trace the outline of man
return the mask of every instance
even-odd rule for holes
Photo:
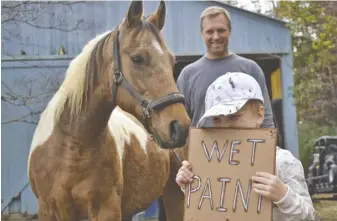
[[[205,108],[204,101],[207,88],[216,78],[228,72],[243,72],[250,75],[256,79],[262,89],[263,95],[265,102],[264,106],[265,110],[264,123],[263,121],[262,127],[274,127],[273,116],[269,97],[266,85],[265,77],[261,69],[254,61],[244,58],[233,53],[228,50],[228,43],[232,28],[230,16],[227,10],[221,7],[213,6],[205,9],[202,13],[200,19],[200,24],[201,34],[207,47],[207,53],[201,58],[195,62],[185,67],[178,78],[177,85],[180,92],[184,94],[185,98],[185,105],[188,113],[191,119],[191,126],[195,126],[204,112]]]

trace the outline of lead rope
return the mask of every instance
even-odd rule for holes
[[[178,154],[174,148],[173,151],[178,161],[182,164],[183,161]],[[154,142],[157,144],[155,140],[153,135],[151,135],[151,138],[153,141]],[[183,193],[185,193],[185,191],[181,186],[180,188]]]
[[[157,150],[160,151],[161,149],[161,148],[158,143],[157,143],[155,138],[153,134],[149,134],[151,138],[151,139],[155,144],[158,148]],[[174,154],[177,159],[181,164],[183,161],[178,154],[174,148],[173,150]]]
[[[182,160],[179,156],[175,150],[174,148],[173,151],[175,155],[178,160],[178,162],[179,160],[182,165]],[[185,194],[185,189],[182,188],[184,187],[180,187],[181,191]]]
[[[173,150],[173,151],[175,155],[178,160],[178,162],[179,160],[181,164],[183,161],[182,160],[174,149]]]

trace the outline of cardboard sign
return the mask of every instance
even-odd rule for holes
[[[184,221],[248,221],[252,220],[267,221],[272,221],[272,202],[262,197],[253,191],[250,179],[256,172],[267,172],[275,175],[275,164],[277,133],[277,129],[239,129],[211,128],[203,129],[191,128],[189,138],[189,154],[188,161],[192,164],[194,176],[193,182],[185,187],[185,216]]]

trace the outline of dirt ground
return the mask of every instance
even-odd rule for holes
[[[315,200],[318,196],[313,196],[314,206],[314,207],[319,218],[316,219],[316,221],[337,221],[337,199],[333,201],[329,200],[323,200],[317,201]],[[325,198],[329,198],[332,196],[330,195],[322,195],[324,196],[320,196],[321,197]]]
[[[316,221],[337,221],[337,200],[333,201],[329,200],[325,200],[315,201],[314,199],[314,207],[317,213]],[[152,219],[150,220],[145,220],[148,221],[157,221],[156,219]],[[313,199],[318,198],[314,196]],[[329,197],[328,195],[327,197]]]
[[[320,202],[316,202],[315,201],[314,206],[318,215],[320,219],[317,219],[317,221],[337,221],[337,201],[321,201]]]

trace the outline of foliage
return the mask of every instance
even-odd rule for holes
[[[307,122],[309,123],[305,123],[299,124],[298,129],[299,142],[300,150],[300,159],[303,165],[305,172],[312,162],[312,154],[314,141],[320,137],[320,136],[329,135],[336,135],[337,133],[337,127],[323,126],[321,126],[311,122]],[[307,174],[306,171],[305,174]]]
[[[1,121],[1,125],[15,123],[20,123],[37,124],[39,120],[40,115],[45,107],[46,106],[46,102],[50,100],[56,91],[59,87],[62,79],[64,75],[62,72],[58,72],[54,70],[41,72],[35,70],[34,76],[28,75],[27,76],[21,75],[21,77],[13,77],[13,82],[6,83],[6,80],[0,82],[2,87],[1,101],[3,113]]]
[[[40,67],[44,65],[32,65],[35,64],[24,59],[18,61],[15,57],[19,55],[22,58],[33,55],[25,49],[30,48],[46,47],[42,45],[35,45],[33,41],[29,40],[35,36],[27,36],[25,32],[26,28],[32,30],[39,30],[54,31],[55,33],[85,31],[95,28],[96,24],[92,21],[84,20],[84,18],[77,18],[71,19],[63,14],[73,14],[79,6],[85,2],[81,1],[1,1],[1,18],[2,34],[1,36],[2,44],[1,48],[2,56],[13,58],[13,61],[29,66],[29,71],[22,69],[21,75],[27,77],[19,79],[17,76],[9,78],[2,78],[1,85],[3,88],[1,97],[4,113],[11,113],[2,117],[1,124],[22,123],[37,124],[39,117],[47,102],[56,91],[61,83],[60,78],[64,76],[64,73],[49,73],[56,71],[52,68],[49,70],[43,69],[43,74],[36,71]],[[63,45],[60,45],[59,55],[65,55],[65,49]],[[13,50],[12,46],[20,44],[21,52]],[[19,71],[13,72],[19,75]],[[10,111],[15,109],[17,111]]]
[[[316,211],[316,212],[320,217],[320,219],[315,219],[318,221],[337,221],[337,217],[336,216],[337,212],[336,201],[325,201],[321,200],[319,201],[314,201],[314,207]],[[331,195],[330,196],[331,198]]]
[[[64,31],[72,31],[81,28],[81,24],[84,23],[83,19],[78,20],[71,28],[67,27],[69,22],[65,20],[61,16],[55,15],[55,13],[51,14],[50,24],[46,25],[42,24],[38,24],[39,21],[44,19],[45,14],[49,12],[47,10],[56,5],[63,6],[69,8],[74,4],[78,4],[81,2],[66,2],[46,1],[42,2],[22,1],[17,2],[13,1],[3,1],[1,7],[2,14],[1,23],[2,25],[8,23],[17,23],[15,24],[23,23],[28,25],[32,27],[35,27],[43,29],[50,29]]]
[[[223,2],[223,3],[238,7],[239,5],[238,4],[238,0],[222,0],[219,2]]]
[[[9,56],[22,55],[26,55],[25,49],[29,46],[35,46],[23,33],[26,29],[33,30],[41,29],[44,30],[51,30],[61,32],[86,31],[95,28],[95,23],[79,18],[69,19],[69,17],[63,14],[71,14],[75,12],[76,6],[81,5],[83,1],[37,1],[1,1],[1,23],[3,34],[1,35],[2,45],[1,50],[3,55]],[[21,45],[21,51],[13,52],[11,48],[10,48],[13,43]],[[29,52],[27,55],[31,55]],[[58,12],[62,11],[62,13]]]
[[[316,1],[280,1],[276,9],[276,14],[283,19],[289,21],[289,25],[292,35],[294,62],[295,91],[298,119],[301,122],[306,122],[309,124],[314,124],[320,127],[323,126],[334,127],[337,123],[337,50],[337,3],[332,1],[330,2],[326,1],[322,2]]]
[[[292,35],[294,66],[294,73],[296,104],[298,120],[298,130],[300,153],[300,159],[306,172],[311,163],[312,151],[314,141],[321,136],[326,135],[337,135],[337,36],[337,6],[336,2],[330,1],[318,2],[320,1],[280,1],[278,5],[275,9],[275,13],[278,17],[287,21]]]

